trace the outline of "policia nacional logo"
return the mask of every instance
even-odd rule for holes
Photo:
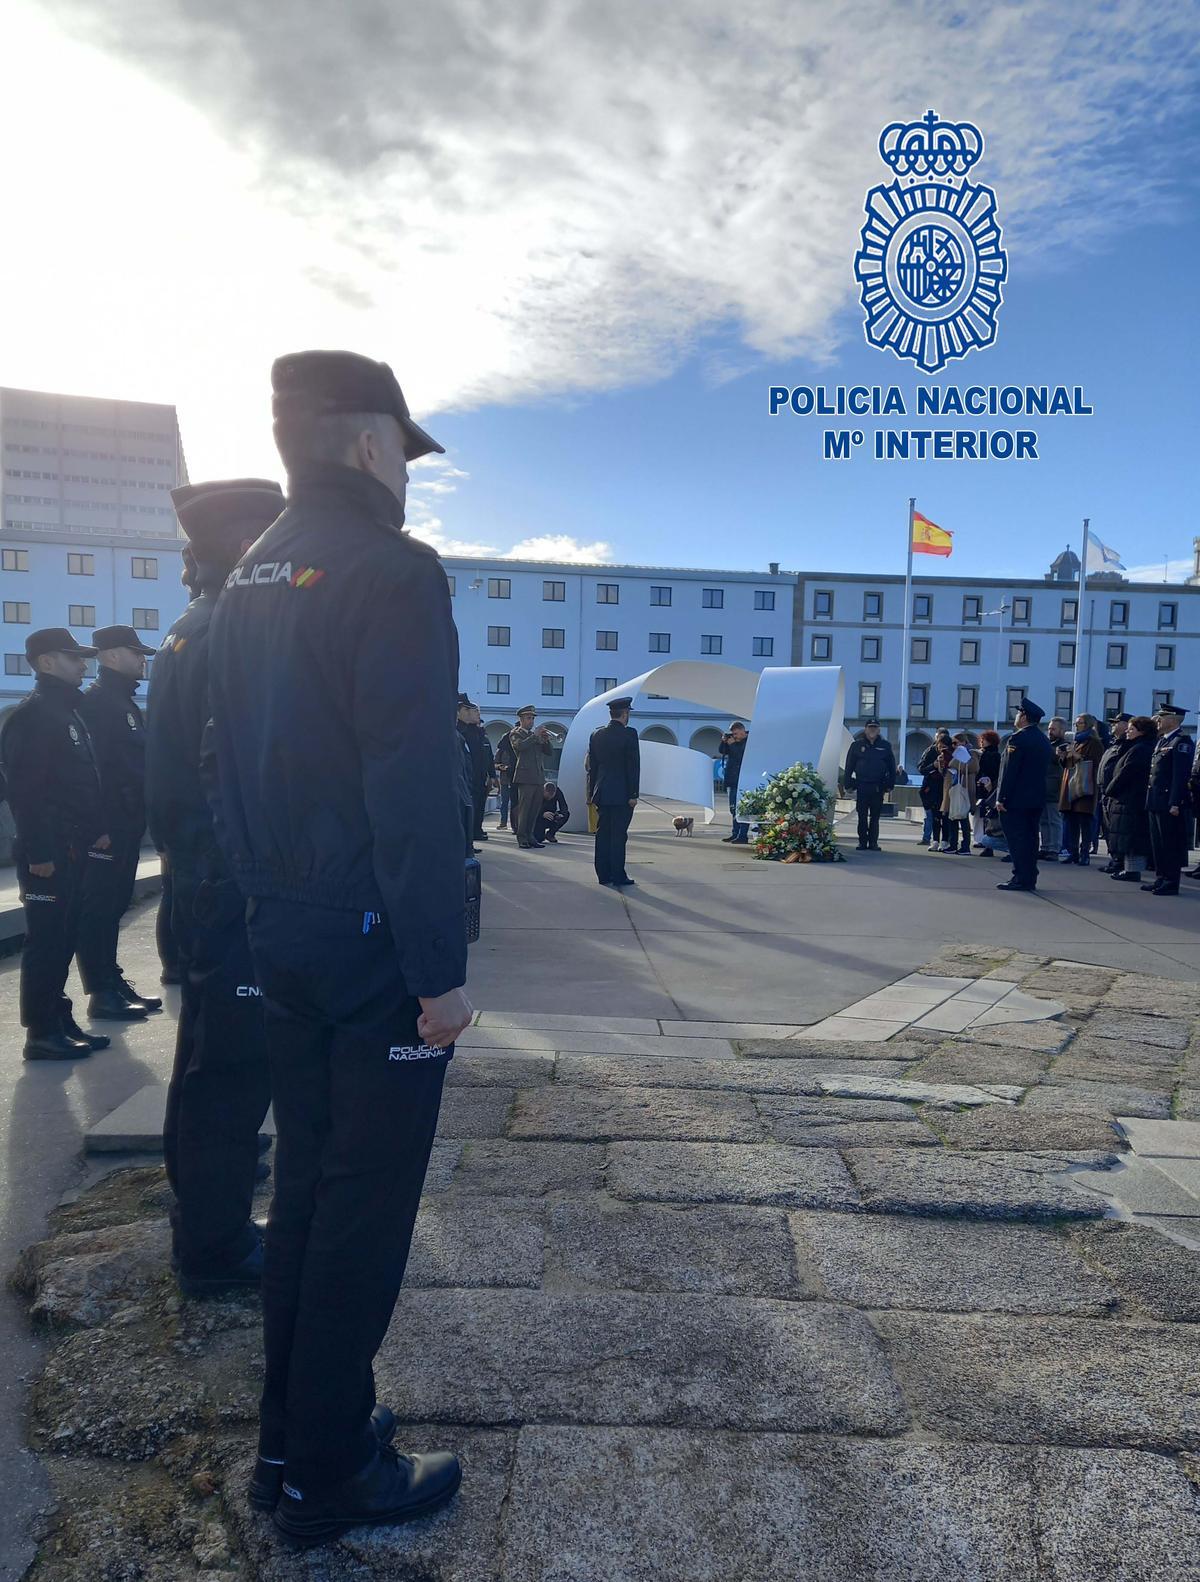
[[[1008,264],[1001,243],[994,190],[964,179],[983,154],[983,135],[971,122],[943,123],[932,109],[918,122],[888,124],[879,138],[879,151],[897,179],[869,190],[855,271],[865,312],[865,334],[869,343],[915,362],[925,373],[936,374],[947,362],[993,342]]]

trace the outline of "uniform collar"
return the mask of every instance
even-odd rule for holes
[[[371,475],[358,469],[335,463],[309,463],[299,467],[288,476],[288,504],[314,493],[333,493],[357,503],[376,519],[397,530],[403,529],[405,508],[389,488]]]
[[[35,691],[48,701],[68,709],[73,709],[82,695],[80,688],[49,674],[39,672],[35,684]]]
[[[1178,735],[1182,727],[1177,725],[1172,731],[1165,734],[1158,738],[1158,744],[1164,745],[1169,742]]]
[[[109,667],[100,667],[97,678],[97,686],[112,691],[130,699],[134,696],[139,683],[137,678],[124,676]]]

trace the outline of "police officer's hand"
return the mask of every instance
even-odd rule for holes
[[[474,1009],[464,990],[459,988],[440,996],[420,999],[422,1013],[418,1020],[418,1032],[428,1047],[447,1048],[470,1023],[474,1014]]]
[[[631,809],[636,807],[638,799],[636,798],[630,798],[629,801],[629,805]]]
[[[996,804],[996,809],[997,813],[1004,813],[1006,809],[1005,805],[998,802]]]
[[[1173,806],[1168,810],[1172,816],[1179,816],[1181,810],[1179,806]]]
[[[41,878],[48,878],[53,876],[55,872],[55,865],[52,861],[47,863],[29,864],[29,870],[31,875]]]
[[[108,834],[104,834],[93,843],[92,850],[103,851],[108,851],[111,847],[111,839]]]

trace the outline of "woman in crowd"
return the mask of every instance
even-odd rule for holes
[[[1146,802],[1156,728],[1152,718],[1140,715],[1128,722],[1120,753],[1107,776],[1104,801],[1108,849],[1115,865],[1112,875],[1116,880],[1141,881],[1150,855],[1150,833]]]
[[[1080,714],[1075,721],[1075,733],[1062,757],[1063,771],[1058,806],[1064,816],[1063,848],[1066,855],[1060,854],[1060,861],[1073,862],[1086,866],[1090,863],[1093,817],[1095,808],[1097,767],[1104,751],[1094,717],[1089,714]]]
[[[969,747],[969,737],[965,731],[958,731],[953,738],[953,745],[943,777],[943,797],[941,807],[943,823],[943,841],[939,850],[954,854],[971,855],[971,815],[975,806],[979,756]]]
[[[978,799],[973,819],[973,836],[976,847],[982,848],[984,828],[983,805],[998,785],[1000,762],[1000,738],[998,732],[989,729],[980,732],[977,780]]]
[[[940,841],[941,770],[937,766],[941,752],[950,750],[951,744],[949,733],[941,727],[936,733],[934,742],[925,750],[918,764],[918,772],[921,777],[921,799],[924,812],[923,830],[920,844],[935,849],[934,822],[940,826],[936,841]],[[925,784],[933,773],[938,775],[936,799],[933,795],[932,784],[929,794],[930,800],[926,799]]]

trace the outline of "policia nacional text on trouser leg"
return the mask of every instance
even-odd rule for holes
[[[254,1250],[258,1239],[250,1217],[258,1160],[258,1135],[271,1097],[262,1008],[245,929],[245,901],[232,881],[198,883],[194,871],[173,869],[175,915],[172,924],[181,954],[183,980],[175,1059],[164,1122],[164,1159],[175,1198],[171,1219],[181,1274],[202,1280],[232,1269]]]
[[[142,831],[111,830],[111,845],[107,852],[90,851],[84,872],[77,940],[77,959],[83,987],[89,995],[99,993],[112,985],[119,972],[117,957],[120,922],[131,901],[136,878]]]
[[[376,1403],[372,1361],[386,1333],[402,1280],[436,1125],[449,1053],[427,1048],[418,1033],[419,1002],[408,995],[398,969],[396,945],[384,917],[258,898],[248,906],[249,936],[263,992],[277,1134],[276,1186],[267,1229],[263,1289],[265,1377],[261,1408],[260,1455],[285,1462],[287,1484],[301,1489],[334,1484],[361,1471],[378,1451],[370,1415]]]
[[[856,792],[858,839],[859,845],[871,847],[878,845],[880,812],[883,803],[884,793],[881,787],[857,787]]]
[[[65,841],[53,852],[54,874],[49,877],[33,876],[18,842],[17,867],[19,889],[25,911],[26,935],[20,963],[20,1018],[22,1024],[34,1038],[61,1031],[60,1017],[71,1010],[64,992],[70,964],[76,948],[78,921],[87,851],[83,844]]]
[[[597,826],[595,840],[594,864],[598,882],[605,884],[627,879],[625,867],[628,832],[634,811],[627,802],[616,805],[601,805],[597,807]]]
[[[1161,887],[1178,891],[1181,872],[1189,857],[1190,816],[1186,811],[1173,816],[1169,811],[1149,813],[1152,855],[1158,883]]]

